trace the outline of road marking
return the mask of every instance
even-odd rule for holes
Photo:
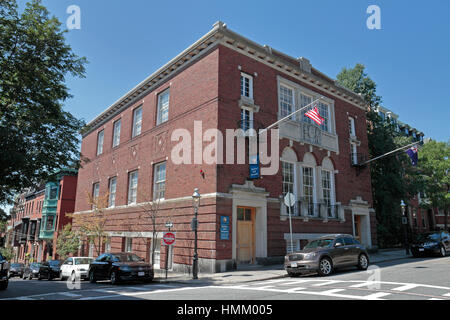
[[[77,294],[76,294],[69,292],[61,292],[58,294],[70,297],[80,297],[83,295]]]
[[[372,286],[375,284],[380,284],[379,282],[373,281],[364,281],[364,282],[357,284],[349,286],[352,288],[358,288],[362,287],[367,286],[367,287]]]
[[[430,299],[427,300],[443,300],[445,299],[434,298],[432,298]]]
[[[331,281],[327,281],[322,283],[316,284],[311,285],[317,287],[321,286],[324,286],[339,283],[337,282],[341,282],[342,281],[332,280]]]
[[[450,293],[447,293],[442,296],[450,297]]]
[[[408,284],[406,285],[395,288],[394,288],[390,290],[397,291],[404,291],[412,289],[417,287],[419,285],[413,284]]]
[[[366,299],[371,300],[377,300],[382,297],[389,295],[391,295],[391,293],[381,292],[377,292],[379,293],[375,293],[370,295],[365,296]]]
[[[190,290],[195,289],[200,289],[196,287],[187,287],[185,288],[180,288],[163,290],[147,291],[143,292],[139,292],[129,293],[131,292],[125,293],[118,293],[115,295],[111,295],[95,297],[87,297],[79,299],[80,300],[93,300],[104,299],[117,298],[118,294],[122,296],[131,296],[131,297],[143,295],[158,293],[162,293],[180,291]]]
[[[36,300],[30,297],[23,296],[23,297],[14,298],[14,299],[21,300]]]
[[[285,292],[290,293],[295,293],[302,290],[306,290],[306,288],[298,287],[294,288],[292,288],[285,291]]]
[[[333,289],[329,290],[320,292],[321,294],[326,295],[331,295],[335,293],[341,292],[347,290],[345,289]]]

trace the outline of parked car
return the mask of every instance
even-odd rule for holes
[[[304,273],[310,273],[317,272],[321,276],[328,276],[337,268],[341,267],[356,266],[362,270],[366,270],[369,265],[369,256],[364,246],[359,243],[353,236],[345,234],[337,234],[324,236],[310,242],[302,250],[289,254],[285,256],[285,269],[289,276],[295,276]]]
[[[450,250],[450,233],[443,231],[439,232],[431,232],[427,233],[419,234],[413,242],[411,246],[411,252],[414,257],[418,257],[422,255],[438,255],[444,258]]]
[[[154,272],[151,264],[147,263],[140,257],[132,253],[123,252],[119,253],[105,253],[101,255],[90,264],[89,271],[88,273],[90,282],[93,283],[99,280],[111,280],[111,284],[116,284],[122,281],[140,280],[147,282],[151,282],[154,276]]]
[[[88,279],[88,272],[90,263],[93,261],[93,258],[87,257],[70,257],[65,260],[60,269],[60,277],[62,281],[70,277],[73,283],[76,279]]]
[[[52,280],[54,278],[58,278],[60,275],[60,267],[63,261],[59,260],[49,260],[51,261],[44,262],[40,267],[38,276],[38,280],[42,280],[44,278],[48,280]]]
[[[4,258],[2,254],[0,252],[0,290],[5,290],[8,286],[9,281],[8,274],[10,265],[9,265],[8,261]]]
[[[31,280],[34,278],[38,278],[39,276],[39,272],[41,265],[41,263],[33,262],[24,268],[23,276],[23,280],[27,279]]]
[[[22,277],[23,275],[25,265],[22,263],[11,263],[9,272],[8,274],[9,278],[16,277],[14,276]]]

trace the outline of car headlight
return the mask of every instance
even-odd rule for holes
[[[310,253],[304,254],[304,259],[306,260],[315,259],[313,258],[317,257],[318,253],[317,252],[314,252]]]

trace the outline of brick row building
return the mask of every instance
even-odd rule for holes
[[[366,105],[360,96],[344,88],[312,66],[306,58],[294,58],[265,45],[260,45],[230,30],[221,22],[217,22],[209,32],[134,88],[90,122],[82,140],[81,153],[88,159],[79,171],[74,215],[92,214],[92,206],[86,199],[86,192],[95,197],[108,196],[108,207],[100,213],[108,218],[105,228],[108,239],[102,251],[131,251],[150,261],[152,242],[156,243],[155,266],[164,267],[166,258],[172,270],[191,272],[194,244],[194,233],[190,226],[194,215],[192,199],[194,187],[201,192],[198,238],[200,272],[217,272],[234,269],[240,264],[280,262],[290,245],[288,210],[282,200],[287,192],[294,193],[296,201],[292,209],[293,246],[300,249],[307,241],[328,233],[348,233],[354,235],[369,248],[377,246],[375,213],[372,207],[370,171],[356,166],[362,156],[367,155]],[[317,99],[318,108],[325,121],[320,127],[299,113],[279,127],[279,136],[274,143],[272,130],[266,139],[271,165],[262,165],[261,170],[275,167],[275,174],[263,175],[258,179],[249,179],[249,161],[238,162],[238,139],[219,138],[213,134],[217,128],[225,138],[227,130],[262,129]],[[167,255],[161,247],[161,238],[168,220],[173,222],[172,231],[176,231],[176,242]],[[212,139],[219,139],[227,153],[212,152],[219,162],[201,161],[198,156],[198,149],[208,154]],[[152,221],[144,213],[143,206],[151,202],[159,204],[154,238]],[[93,244],[85,243],[78,254],[85,255],[93,252]],[[180,141],[186,142],[192,136],[190,148],[178,153]],[[226,232],[221,232],[223,217],[230,223]],[[173,159],[181,154],[185,162],[181,164]]]

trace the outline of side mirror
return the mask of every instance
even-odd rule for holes
[[[344,245],[340,242],[337,243],[333,246],[337,248],[338,247],[340,247]]]

